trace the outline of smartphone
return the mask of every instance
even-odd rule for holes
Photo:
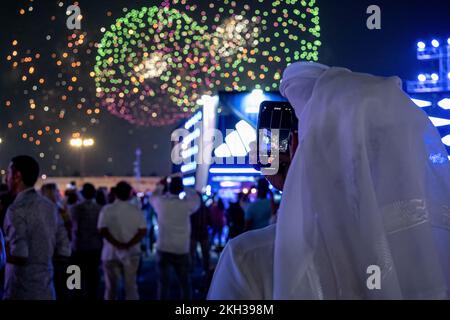
[[[274,168],[273,164],[277,161],[279,156],[290,152],[289,148],[291,135],[298,130],[298,120],[295,114],[295,111],[289,102],[277,101],[265,101],[261,103],[258,117],[257,138],[257,163],[254,168],[259,171],[263,168],[268,169],[270,168],[278,170],[278,168]]]

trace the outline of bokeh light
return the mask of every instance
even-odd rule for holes
[[[130,11],[123,17],[118,19],[105,33],[99,45],[95,69],[95,76],[97,96],[111,113],[138,125],[165,125],[174,123],[184,117],[184,113],[192,112],[195,106],[195,102],[199,97],[200,88],[206,89],[210,81],[206,75],[211,67],[207,59],[208,53],[202,42],[206,29],[195,22],[192,18],[174,9],[154,7]]]
[[[273,1],[259,0],[244,4],[236,1],[215,1],[201,6],[192,1],[174,0],[162,2],[161,6],[145,7],[128,11],[125,16],[119,18],[108,28],[101,27],[105,32],[99,45],[95,69],[96,91],[102,105],[113,114],[135,124],[158,126],[171,124],[191,115],[197,108],[196,102],[203,94],[210,94],[219,90],[250,90],[256,88],[268,91],[277,90],[283,71],[287,65],[295,61],[317,61],[320,42],[319,10],[314,1]]]

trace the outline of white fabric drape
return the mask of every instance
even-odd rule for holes
[[[400,299],[447,298],[450,275],[450,165],[439,135],[423,111],[416,107],[401,89],[401,80],[395,77],[386,78],[354,73],[342,68],[327,68],[319,64],[292,64],[284,73],[281,90],[294,107],[299,118],[299,146],[290,167],[278,216],[274,254],[273,298],[278,299]],[[366,283],[369,276],[367,269],[371,264],[381,267],[381,290],[369,290]]]

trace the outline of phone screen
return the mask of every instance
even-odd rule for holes
[[[290,136],[292,131],[297,130],[298,122],[292,107],[288,102],[282,102],[266,101],[261,104],[258,122],[257,147],[257,169],[261,167],[271,167],[272,164],[280,154],[285,154],[289,153]]]

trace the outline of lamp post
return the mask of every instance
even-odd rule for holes
[[[86,148],[90,148],[94,146],[95,142],[96,141],[92,138],[74,138],[70,139],[70,146],[75,149],[79,149],[80,151],[80,173],[81,177],[84,177],[85,156],[84,151]]]

